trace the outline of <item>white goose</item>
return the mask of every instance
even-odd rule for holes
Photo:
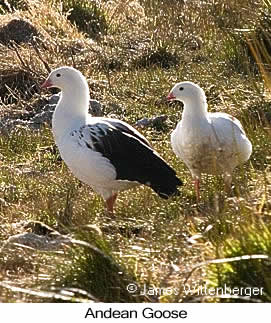
[[[229,189],[232,179],[232,175],[234,168],[238,165],[247,161],[252,153],[252,145],[245,133],[240,122],[234,117],[225,113],[211,113],[207,112],[207,105],[205,93],[199,86],[191,82],[182,82],[176,84],[170,92],[167,98],[169,100],[178,100],[184,102],[184,108],[181,120],[171,135],[171,142],[173,150],[178,157],[184,161],[191,173],[194,181],[197,200],[200,199],[199,185],[202,173],[213,174],[213,175],[224,174],[225,184]]]
[[[128,124],[116,119],[93,117],[88,114],[89,98],[89,89],[85,77],[76,69],[69,67],[61,67],[51,72],[41,88],[57,87],[62,91],[60,99],[53,114],[52,127],[55,141],[59,149],[62,158],[75,176],[83,182],[89,185],[105,199],[108,213],[113,213],[113,207],[119,191],[128,189],[136,185],[143,184],[150,186],[160,197],[165,198],[178,193],[177,187],[183,183],[176,177],[175,171],[151,148],[149,143],[141,134]]]

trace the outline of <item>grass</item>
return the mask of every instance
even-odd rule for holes
[[[95,1],[77,0],[68,0],[61,2],[58,3],[62,8],[63,12],[67,15],[67,19],[77,26],[80,31],[84,32],[91,38],[95,39],[100,38],[101,34],[106,34],[107,26],[103,11],[99,7]],[[51,1],[52,5],[55,1]]]
[[[92,98],[103,102],[105,115],[119,118],[133,125],[141,118],[167,114],[166,126],[160,129],[150,127],[140,130],[158,151],[177,172],[184,183],[179,197],[164,201],[148,188],[140,187],[120,194],[116,208],[116,216],[113,220],[105,214],[102,199],[73,177],[59,156],[49,125],[36,132],[20,126],[0,135],[0,302],[106,301],[121,302],[214,302],[258,301],[271,302],[270,274],[271,159],[270,120],[270,85],[268,81],[269,35],[271,6],[269,1],[232,1],[207,2],[156,0],[127,1],[122,0],[90,2],[88,7],[84,1],[63,1],[63,6],[57,1],[20,1],[24,6],[16,8],[10,0],[10,8],[0,5],[1,27],[13,19],[24,19],[36,28],[38,35],[33,42],[9,46],[0,45],[0,118],[18,119],[34,115],[49,97],[50,93],[40,92],[39,87],[48,74],[48,70],[63,65],[73,65],[87,77]],[[170,133],[181,118],[182,105],[178,103],[168,104],[164,99],[176,81],[189,80],[199,84],[206,92],[210,111],[222,111],[232,114],[241,121],[253,145],[253,153],[249,161],[236,169],[233,182],[233,194],[225,194],[221,177],[203,176],[201,201],[197,206],[189,171],[173,153],[169,141]],[[28,232],[36,234],[39,238],[54,239],[54,234],[37,231],[33,224],[39,221],[71,240],[55,249],[40,250],[8,242],[15,235]],[[225,298],[198,295],[195,291],[206,284],[211,287],[264,287],[264,295],[257,297],[234,298],[229,296]],[[149,287],[173,290],[177,293],[140,296],[138,292],[143,289],[145,284]],[[137,283],[138,293],[128,293],[126,286],[130,283]],[[75,14],[84,10],[87,29],[82,29],[82,15]],[[244,258],[244,256],[261,255],[269,258],[258,259]],[[189,293],[185,289],[188,285],[191,289]]]
[[[270,258],[266,259],[261,257],[263,255],[270,257],[271,252],[270,247],[270,227],[266,226],[261,220],[256,223],[252,224],[248,227],[241,226],[240,230],[242,233],[242,237],[232,237],[226,240],[223,246],[223,250],[220,254],[225,257],[225,260],[235,257],[236,261],[217,264],[212,264],[209,269],[209,276],[214,283],[218,286],[226,285],[230,288],[238,287],[237,288],[253,286],[254,287],[262,287],[263,292],[256,295],[249,295],[255,300],[266,302],[270,302],[270,287],[271,289],[269,271],[270,273]],[[226,301],[248,301],[244,298],[241,297],[236,299],[226,299]],[[245,254],[249,255],[254,254],[256,259],[243,259]]]

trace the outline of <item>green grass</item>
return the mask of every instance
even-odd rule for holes
[[[106,34],[107,26],[105,16],[102,10],[99,6],[95,1],[79,0],[66,0],[59,3],[64,13],[67,14],[67,19],[77,26],[80,31],[84,32],[91,38],[96,39],[100,38],[102,34]]]
[[[209,265],[208,277],[210,278],[211,282],[216,283],[216,286],[222,286],[227,285],[229,288],[254,287],[262,288],[262,292],[255,296],[251,295],[254,300],[265,302],[270,302],[271,282],[269,273],[271,264],[270,259],[260,259],[260,255],[270,256],[271,252],[270,243],[271,232],[269,227],[265,225],[261,220],[247,227],[248,226],[241,226],[237,235],[226,240],[219,254],[221,258],[225,257],[225,262],[220,264],[215,264]],[[241,258],[246,255],[254,255],[258,255],[259,259],[243,259]],[[230,298],[223,301],[235,301],[239,302],[248,301],[241,298],[233,299]],[[230,258],[237,258],[235,261],[231,262],[226,261]],[[246,295],[241,295],[245,298]]]
[[[120,194],[116,204],[116,218],[111,218],[105,214],[103,201],[88,186],[81,183],[72,175],[60,158],[49,126],[44,126],[39,132],[19,127],[0,136],[0,240],[0,302],[86,301],[91,300],[122,302],[182,302],[197,301],[220,302],[253,301],[270,302],[270,259],[249,259],[243,260],[242,256],[261,254],[270,257],[271,176],[270,169],[271,154],[270,97],[267,80],[262,75],[267,59],[264,55],[253,56],[248,40],[253,39],[258,45],[263,34],[268,37],[271,7],[269,2],[244,0],[240,1],[196,2],[142,0],[131,2],[120,0],[99,2],[63,1],[64,11],[59,2],[32,0],[22,9],[18,6],[16,13],[8,13],[0,7],[3,25],[15,17],[26,19],[36,27],[40,35],[36,44],[24,44],[16,49],[0,46],[0,118],[10,117],[19,118],[27,111],[34,116],[40,104],[44,104],[51,93],[40,92],[37,85],[42,83],[48,74],[47,65],[52,69],[64,65],[71,65],[77,68],[87,77],[91,96],[105,105],[105,115],[119,118],[133,125],[141,118],[168,114],[165,127],[140,129],[158,152],[175,170],[184,183],[179,196],[166,201],[161,199],[147,187],[139,187]],[[178,103],[168,104],[165,98],[174,84],[183,80],[189,80],[199,84],[206,92],[210,111],[222,111],[232,114],[241,121],[253,145],[253,153],[249,161],[235,170],[232,194],[225,193],[222,177],[203,176],[201,201],[197,205],[189,170],[174,154],[169,143],[170,134],[182,116],[182,105]],[[38,233],[26,224],[40,221],[69,238],[78,241],[54,251],[34,250],[18,245],[5,245],[8,238],[27,231]],[[264,296],[245,299],[205,297],[193,294],[185,295],[184,284],[196,287],[204,286],[219,287],[225,284],[230,287],[264,287]],[[136,283],[140,291],[145,285],[152,287],[179,289],[177,294],[145,297],[128,293],[126,287],[131,282]],[[26,75],[27,86],[22,85],[20,75]],[[235,257],[239,259],[231,263],[226,259]],[[69,291],[71,296],[63,297],[63,291]],[[211,263],[219,259],[224,259],[223,263]],[[260,48],[265,49],[262,42]]]

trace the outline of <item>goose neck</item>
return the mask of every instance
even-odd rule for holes
[[[199,99],[195,99],[194,97],[194,99],[184,103],[184,108],[182,118],[185,119],[205,119],[208,117],[207,106],[207,105],[206,101]]]
[[[71,91],[63,90],[59,101],[57,105],[53,115],[52,126],[53,131],[56,141],[59,141],[65,134],[69,133],[73,130],[77,129],[86,124],[88,114],[89,96],[87,92],[85,95],[82,95],[82,91]]]

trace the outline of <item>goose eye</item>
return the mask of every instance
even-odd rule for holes
[[[180,87],[179,89],[180,91],[184,90],[184,87]]]
[[[61,75],[62,74],[58,73],[57,72],[56,77],[60,77]]]

